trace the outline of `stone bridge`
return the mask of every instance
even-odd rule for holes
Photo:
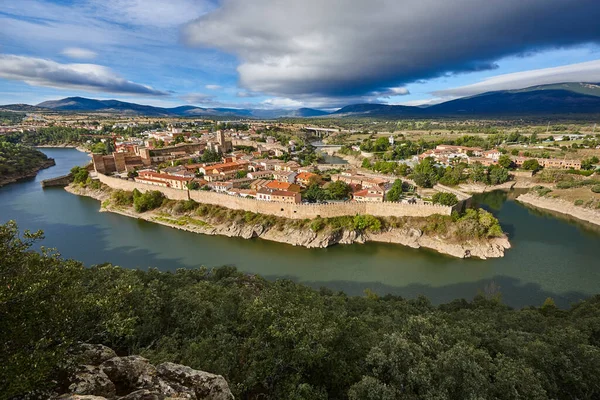
[[[68,185],[72,182],[72,174],[67,174],[69,175],[65,175],[41,181],[41,185],[43,188],[50,187],[64,187]]]

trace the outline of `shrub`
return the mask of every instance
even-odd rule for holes
[[[598,185],[595,185],[591,187],[591,191],[595,193],[600,193],[600,184],[596,184]]]
[[[73,182],[79,184],[85,184],[89,176],[89,173],[86,168],[77,166],[76,166],[72,168],[70,172],[73,177]]]
[[[354,230],[361,232],[367,230],[367,229],[371,231],[376,232],[380,231],[382,227],[381,220],[371,215],[355,215],[353,222],[353,226]]]
[[[162,205],[165,198],[164,194],[159,191],[149,191],[145,193],[140,193],[136,188],[133,193],[133,202],[134,208],[136,212],[143,212],[158,208]]]
[[[320,218],[318,217],[312,221],[310,225],[310,229],[314,232],[318,232],[322,230],[325,226],[325,222]]]
[[[575,199],[574,205],[576,206],[580,206],[584,204],[584,201],[581,199],[577,199],[576,201]]]
[[[432,202],[435,204],[439,204],[449,206],[453,206],[458,203],[458,200],[456,195],[452,193],[440,192],[436,192],[432,197]]]
[[[120,206],[132,206],[133,204],[133,193],[122,190],[117,190],[113,192],[111,197],[114,204]]]

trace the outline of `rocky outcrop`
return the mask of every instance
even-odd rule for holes
[[[600,225],[600,210],[588,208],[581,206],[576,206],[572,203],[560,199],[537,195],[536,193],[530,192],[519,196],[516,200],[524,204],[538,208],[573,217],[582,221],[596,225]]]
[[[195,370],[189,367],[168,362],[155,366],[143,357],[135,356],[118,357],[110,348],[100,345],[83,344],[72,352],[71,356],[76,366],[71,368],[66,384],[68,388],[67,393],[54,397],[61,400],[71,399],[102,400],[152,400],[175,399],[208,400],[233,400],[234,398],[225,380],[222,376]]]

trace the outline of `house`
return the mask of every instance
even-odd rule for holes
[[[383,202],[385,197],[385,191],[383,188],[376,186],[366,189],[360,190],[352,194],[355,201],[360,202]]]
[[[270,181],[265,185],[265,189],[266,188],[273,191],[279,191],[277,190],[284,191],[296,192],[300,193],[301,189],[299,185],[293,183],[276,181]]]
[[[272,192],[272,196],[271,197],[272,201],[279,202],[283,202],[288,203],[297,204],[301,203],[301,195],[299,192],[285,191],[279,191],[281,190]]]
[[[225,193],[232,189],[233,189],[233,183],[228,181],[217,181],[208,183],[209,187],[216,192],[221,193]]]
[[[307,187],[306,186],[310,185],[311,180],[316,179],[320,176],[319,175],[309,172],[300,172],[296,177],[296,183],[301,184],[299,185]]]
[[[296,178],[298,174],[295,172],[293,172],[281,170],[282,171],[274,171],[272,175],[275,180],[279,181],[292,183],[296,182]]]
[[[193,178],[174,176],[168,174],[160,173],[150,170],[143,170],[138,172],[138,176],[134,180],[138,182],[156,186],[167,187],[184,190],[188,189],[188,183],[192,181]]]
[[[264,171],[260,170],[258,171],[253,171],[248,173],[247,176],[248,178],[252,179],[271,178],[273,175],[274,174],[270,171]]]
[[[331,176],[332,182],[338,181],[342,181],[352,186],[359,186],[362,188],[380,187],[383,188],[390,183],[388,180],[380,178],[366,177],[367,176],[348,174],[343,173],[341,174],[336,174]]]

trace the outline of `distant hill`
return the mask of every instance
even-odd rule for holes
[[[428,107],[423,110],[426,115],[437,116],[443,116],[450,115],[454,116],[463,115],[475,116],[494,115],[516,115],[581,114],[600,113],[600,96],[585,94],[565,89],[543,88],[538,89],[490,92],[470,97],[457,99]]]
[[[27,112],[37,112],[50,111],[49,109],[42,107],[29,105],[27,104],[7,104],[9,105],[4,105],[0,106],[0,110],[6,111]]]
[[[36,106],[17,104],[0,106],[0,110],[8,110],[30,112],[54,111],[73,112],[101,112],[131,115],[199,117],[251,118],[262,119],[327,117],[346,118],[429,118],[463,116],[468,117],[523,116],[571,115],[600,114],[600,83],[562,83],[549,85],[540,85],[518,90],[496,91],[458,99],[434,105],[417,107],[411,106],[366,103],[346,106],[332,113],[312,108],[302,108],[294,110],[284,109],[247,109],[225,108],[206,108],[189,105],[170,108],[164,108],[112,100],[100,100],[77,97],[42,102]]]

